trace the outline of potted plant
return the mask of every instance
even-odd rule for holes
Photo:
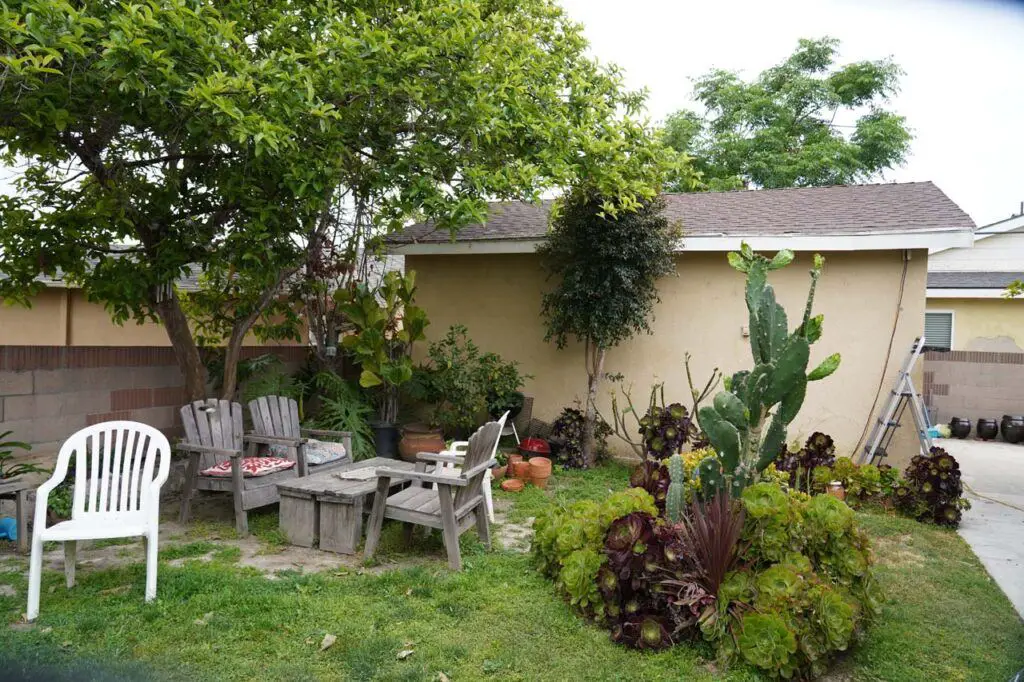
[[[414,343],[425,338],[424,331],[428,323],[424,310],[413,304],[415,289],[415,272],[410,271],[404,275],[396,271],[386,273],[377,289],[371,289],[364,283],[336,292],[335,301],[354,330],[343,339],[342,345],[362,367],[359,384],[369,390],[377,410],[377,420],[370,423],[378,455],[384,457],[394,457],[398,451],[398,429],[396,425],[399,389],[413,378],[412,348]]]

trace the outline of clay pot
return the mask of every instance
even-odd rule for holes
[[[433,429],[423,424],[410,424],[402,427],[402,437],[398,448],[401,459],[411,462],[416,462],[416,455],[421,452],[432,453],[438,453],[444,450],[445,442],[440,429]]]
[[[514,464],[517,462],[521,462],[525,460],[521,454],[508,454],[507,459],[508,474],[513,475]]]
[[[491,470],[493,479],[498,480],[504,478],[506,473],[507,467],[506,465],[499,465],[491,468]]]
[[[522,481],[515,478],[505,479],[501,484],[501,488],[508,492],[518,492],[523,489],[524,485]]]
[[[980,418],[977,421],[975,429],[978,437],[986,441],[994,439],[998,435],[999,425],[995,419]]]
[[[552,463],[550,459],[546,457],[533,457],[529,460],[530,470],[530,475],[532,479],[541,478],[545,478],[551,475],[552,469]]]
[[[828,494],[840,500],[845,500],[845,489],[840,481],[832,481],[829,485],[828,490]]]
[[[530,477],[530,464],[526,461],[519,461],[511,464],[513,477],[522,481],[529,481]]]
[[[546,476],[542,477],[532,477],[530,483],[536,487],[542,489],[546,488],[549,480],[550,476]]]
[[[957,417],[953,417],[949,424],[952,436],[959,439],[963,439],[970,435],[971,429],[971,422],[969,418]]]
[[[1003,438],[1006,442],[1013,444],[1017,444],[1024,440],[1024,416],[1016,415],[1006,415],[1003,419],[1000,430]]]

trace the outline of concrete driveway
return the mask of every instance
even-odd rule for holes
[[[973,507],[964,514],[959,533],[970,545],[992,577],[1007,595],[1019,614],[1024,618],[1024,445],[1011,445],[1003,442],[945,439],[935,441],[956,458],[960,465],[966,493]]]

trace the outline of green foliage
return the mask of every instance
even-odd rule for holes
[[[320,403],[318,413],[309,420],[309,425],[316,429],[351,432],[352,436],[353,459],[358,460],[375,456],[373,433],[369,425],[373,410],[367,403],[362,392],[334,372],[322,371],[314,375],[311,382],[319,397]]]
[[[26,304],[42,285],[36,275],[62,273],[65,279],[82,285],[90,300],[103,302],[117,322],[161,318],[183,358],[199,356],[177,296],[164,297],[168,284],[200,272],[200,291],[188,294],[186,306],[201,336],[240,343],[246,332],[292,335],[297,316],[283,295],[309,252],[318,250],[344,199],[373,207],[372,224],[380,230],[398,229],[410,219],[430,219],[447,231],[485,218],[488,199],[530,199],[583,178],[609,199],[608,211],[626,210],[654,194],[671,152],[654,142],[640,116],[644,94],[623,90],[621,75],[589,58],[582,29],[548,0],[448,0],[389,8],[369,0],[342,4],[196,0],[138,4],[63,0],[18,0],[0,5],[0,156],[20,169],[16,192],[0,198],[0,250],[5,254],[0,296]],[[188,372],[190,391],[203,393],[202,376]]]
[[[428,348],[428,363],[418,370],[416,397],[432,405],[432,422],[439,425],[448,436],[460,436],[466,434],[479,423],[485,412],[497,418],[517,402],[522,405],[523,395],[517,392],[526,378],[518,372],[518,362],[506,362],[497,353],[483,353],[468,335],[468,329],[459,323],[450,327],[444,337],[430,344]]]
[[[786,678],[792,676],[792,660],[797,648],[796,638],[779,615],[752,612],[743,617],[741,624],[741,631],[737,640],[737,645],[744,658],[753,665],[763,669],[781,671]]]
[[[676,151],[689,155],[701,178],[698,189],[725,190],[745,187],[762,188],[798,187],[864,183],[885,170],[903,164],[912,138],[904,118],[883,108],[897,91],[901,69],[889,60],[862,61],[835,68],[839,41],[824,37],[817,40],[801,39],[795,53],[782,63],[764,71],[754,80],[746,83],[735,73],[716,69],[695,81],[694,96],[705,108],[705,114],[682,110],[667,117],[661,139]],[[694,185],[685,177],[669,184],[674,191],[692,191]],[[844,123],[854,117],[852,127]]]
[[[744,242],[740,252],[727,255],[731,266],[746,275],[746,301],[749,314],[749,336],[754,365],[753,370],[736,372],[727,383],[725,391],[717,394],[712,404],[698,409],[699,423],[718,455],[718,460],[710,461],[699,469],[705,490],[731,486],[735,494],[757,479],[763,470],[780,455],[784,447],[787,427],[795,418],[804,400],[807,382],[829,376],[838,366],[838,355],[831,356],[808,375],[809,347],[821,336],[822,316],[811,316],[815,290],[823,265],[823,257],[814,255],[810,287],[801,323],[790,333],[786,312],[776,301],[773,287],[767,283],[768,272],[790,265],[794,256],[790,251],[780,251],[771,260],[755,252]]]
[[[613,521],[634,512],[641,512],[653,515],[657,513],[653,499],[644,491],[634,487],[607,496],[601,502],[587,501],[577,502],[563,508],[552,508],[537,516],[534,526],[535,534],[532,551],[541,570],[554,580],[558,590],[586,614],[601,617],[604,612],[603,602],[598,592],[597,573],[605,561],[603,550],[606,534]]]
[[[959,525],[963,510],[971,508],[970,502],[963,497],[963,488],[959,466],[955,458],[940,447],[932,447],[928,456],[918,455],[913,458],[904,473],[904,481],[894,488],[894,500],[897,508],[903,513],[920,521],[930,522],[955,528]]]
[[[360,387],[373,390],[380,421],[393,424],[397,416],[398,388],[412,379],[413,369],[411,354],[413,343],[425,339],[424,330],[429,323],[423,309],[414,305],[415,288],[415,272],[400,273],[396,271],[387,272],[375,290],[363,283],[348,289],[339,289],[335,295],[336,303],[355,328],[355,332],[344,337],[343,346],[361,366]]]
[[[246,403],[260,397],[272,395],[289,397],[298,401],[300,418],[302,418],[305,389],[304,383],[296,376],[289,374],[283,362],[276,356],[262,356],[267,360],[247,369],[241,393],[242,401]]]
[[[564,348],[572,336],[599,348],[610,348],[638,333],[650,333],[649,319],[655,303],[659,301],[656,283],[659,278],[675,272],[674,254],[679,233],[664,216],[662,199],[651,199],[635,210],[612,216],[605,211],[603,197],[578,188],[565,196],[558,205],[548,237],[538,251],[545,274],[556,281],[554,288],[542,297],[542,312],[546,325],[546,340],[554,340],[559,348]]]
[[[31,473],[46,473],[50,470],[31,463],[12,463],[16,450],[31,451],[31,446],[27,443],[8,439],[14,431],[9,430],[0,433],[0,479],[8,479]]]

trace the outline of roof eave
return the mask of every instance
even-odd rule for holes
[[[930,287],[926,289],[926,296],[930,299],[1005,299],[1006,288],[934,288]],[[1016,299],[1006,299],[1009,300],[1018,300]]]
[[[974,235],[969,228],[939,228],[938,229],[897,232],[818,235],[693,235],[684,237],[677,251],[684,252],[719,252],[737,250],[744,241],[754,249],[768,251],[786,248],[795,251],[842,251],[949,248],[972,246]],[[495,239],[393,244],[388,252],[400,255],[457,255],[533,253],[544,239]]]

